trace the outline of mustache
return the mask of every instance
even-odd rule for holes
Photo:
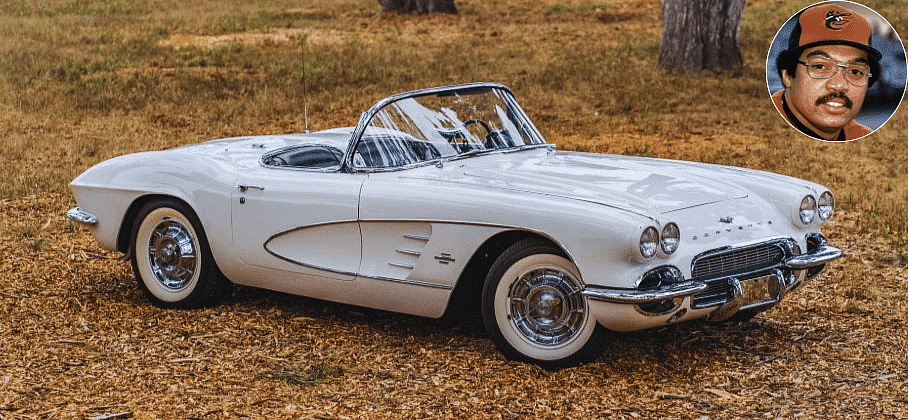
[[[844,93],[840,92],[831,92],[817,99],[815,103],[818,106],[824,103],[834,99],[843,99],[844,104],[847,108],[852,109],[853,103]]]

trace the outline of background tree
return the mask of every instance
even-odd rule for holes
[[[454,4],[454,0],[379,0],[383,10],[388,11],[394,10],[395,11],[410,12],[415,11],[421,14],[426,13],[439,12],[456,14],[457,10]]]
[[[743,66],[743,59],[738,45],[740,22],[746,0],[662,0],[662,14],[663,30],[659,58],[659,66],[667,72],[678,72],[699,73],[705,70],[716,72],[738,69]]]

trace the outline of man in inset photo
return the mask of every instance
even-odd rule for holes
[[[894,109],[875,127],[871,128],[855,120],[865,104],[868,91],[881,77],[882,71],[880,63],[883,56],[872,44],[872,27],[870,21],[857,12],[836,3],[824,3],[809,7],[793,17],[796,21],[788,36],[788,48],[777,55],[775,63],[783,88],[770,95],[777,109],[787,122],[806,135],[825,141],[846,141],[861,138],[873,132],[890,116]],[[905,91],[902,84],[898,102]],[[900,54],[904,61],[904,48]]]

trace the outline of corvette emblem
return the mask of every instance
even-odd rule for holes
[[[456,261],[451,255],[451,254],[446,253],[442,253],[439,255],[434,257],[434,259],[438,261],[441,264],[447,264],[445,265],[452,263]]]
[[[721,223],[725,223],[730,224],[732,223],[734,219],[732,216],[727,216],[729,217],[723,217],[719,219],[720,224]]]

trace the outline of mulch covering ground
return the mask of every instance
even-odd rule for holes
[[[86,231],[62,217],[72,204],[70,196],[50,195],[0,201],[0,255],[0,419],[289,418],[339,419],[380,418],[694,418],[908,418],[908,333],[906,329],[906,262],[884,242],[855,231],[852,214],[838,213],[825,231],[830,241],[848,254],[775,308],[744,324],[685,323],[634,333],[616,334],[597,362],[554,372],[504,360],[478,325],[459,325],[238,287],[218,306],[194,311],[161,310],[143,301],[127,262],[118,260],[118,254],[101,250]]]

